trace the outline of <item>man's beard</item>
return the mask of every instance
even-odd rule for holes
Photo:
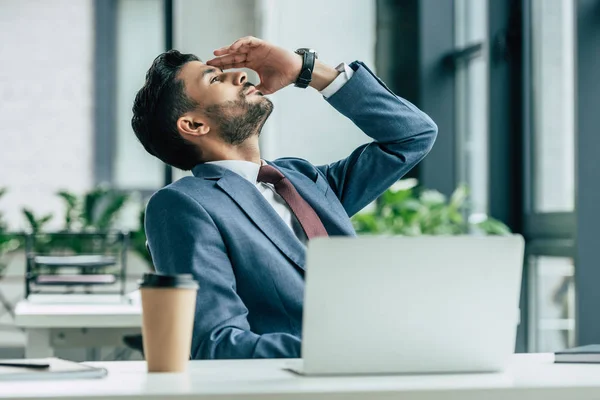
[[[234,101],[229,101],[222,104],[214,105],[208,107],[203,111],[212,121],[216,123],[221,137],[225,142],[231,145],[240,145],[250,137],[254,135],[259,136],[263,126],[273,109],[273,104],[268,98],[263,98],[259,101],[252,103],[248,102],[244,93],[248,87],[253,85],[247,84],[240,93],[239,99]]]

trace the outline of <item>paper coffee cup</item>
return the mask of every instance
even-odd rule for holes
[[[190,358],[192,333],[198,284],[191,275],[166,275],[150,273],[146,273],[140,283],[140,289],[142,304],[142,329],[144,353],[147,362],[148,372],[182,372],[186,370]]]

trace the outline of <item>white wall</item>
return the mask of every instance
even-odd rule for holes
[[[0,202],[0,206],[12,227],[17,229],[22,223],[20,207],[28,206],[40,212],[56,212],[62,210],[62,205],[54,194],[60,187],[78,191],[87,189],[92,184],[92,59],[93,53],[92,0],[19,0],[0,0],[0,30],[2,37],[0,48],[0,151],[0,187],[8,187],[10,191]]]
[[[248,1],[230,0],[176,0],[176,27],[175,46],[182,51],[194,53],[204,60],[211,58],[213,49],[226,45],[243,36],[254,35],[291,50],[301,47],[312,47],[318,50],[322,60],[333,66],[359,59],[373,67],[375,43],[375,0],[354,0],[350,6],[347,1],[339,0],[318,1],[306,0],[301,3],[291,0],[252,0]],[[328,105],[314,89],[303,90],[289,87],[271,96],[276,107],[264,129],[261,139],[262,157],[269,159],[285,156],[296,156],[305,158],[315,163],[330,162],[346,156],[355,148],[367,140],[362,132]],[[256,75],[249,78],[256,83]]]
[[[176,48],[183,52],[195,54],[205,61],[211,58],[213,50],[230,43],[242,36],[253,35],[256,29],[256,24],[254,18],[254,0],[175,0],[175,22],[174,43]]]
[[[256,25],[254,14],[255,0],[174,0],[174,47],[182,52],[196,54],[201,60],[206,61],[212,58],[214,50],[228,44],[243,36],[256,35]],[[174,169],[174,175],[175,179],[192,173]],[[257,75],[251,71],[247,70],[249,79],[252,83],[257,81]]]
[[[260,0],[257,5],[262,21],[259,34],[265,39],[292,50],[301,47],[311,47],[318,51],[320,59],[331,66],[336,66],[342,62],[350,63],[358,58],[374,69],[375,43],[375,0],[355,0],[351,2],[344,0],[307,0],[300,2],[289,0]],[[347,156],[353,150],[368,139],[362,132],[325,102],[316,90],[302,90],[291,86],[277,93],[273,97],[275,108],[270,126],[263,136],[264,157],[270,159],[285,156],[296,156],[308,159],[315,164],[328,163]]]

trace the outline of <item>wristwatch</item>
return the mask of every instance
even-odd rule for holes
[[[318,57],[318,55],[314,49],[306,48],[300,48],[295,51],[296,54],[303,56],[303,63],[301,71],[295,83],[295,86],[301,88],[306,88],[310,83],[312,79],[312,73],[314,69],[315,61]]]

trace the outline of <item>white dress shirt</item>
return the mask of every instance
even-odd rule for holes
[[[275,190],[274,185],[262,182],[257,182],[258,173],[261,165],[249,161],[239,160],[222,160],[208,162],[205,164],[215,164],[231,171],[250,181],[254,185],[301,242],[305,245],[308,239],[303,229],[291,209],[279,194]],[[354,72],[347,64],[343,63],[335,67],[340,73],[335,80],[320,92],[326,98],[330,97],[338,91],[352,76]],[[266,162],[260,160],[263,164]]]

